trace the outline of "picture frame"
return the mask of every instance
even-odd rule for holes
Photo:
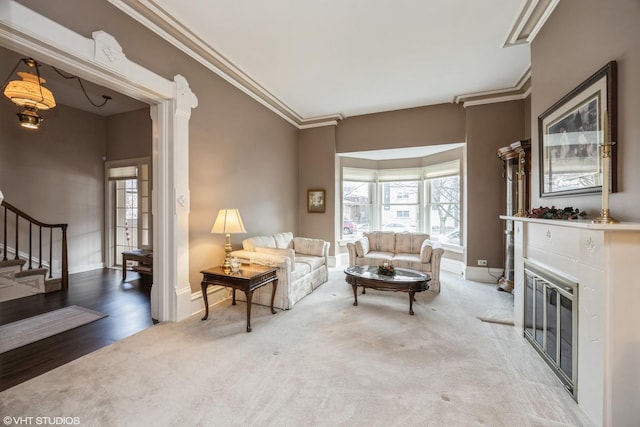
[[[307,211],[310,213],[325,213],[325,189],[309,189],[307,192]]]
[[[539,139],[540,197],[546,197],[598,193],[602,193],[602,164],[601,147],[604,142],[613,142],[611,149],[610,192],[616,192],[617,180],[616,144],[617,140],[617,67],[616,61],[611,61],[540,115],[538,119]]]

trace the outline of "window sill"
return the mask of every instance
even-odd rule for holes
[[[463,254],[465,250],[466,249],[462,246],[453,244],[444,243],[440,243],[441,247],[446,251],[450,252]]]

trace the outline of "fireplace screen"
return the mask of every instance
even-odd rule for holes
[[[524,314],[524,334],[527,339],[551,367],[572,395],[576,399],[577,359],[577,294],[578,284],[537,264],[527,261],[525,265]]]

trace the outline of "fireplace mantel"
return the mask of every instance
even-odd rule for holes
[[[633,425],[640,417],[640,407],[637,400],[640,395],[640,282],[640,223],[595,224],[587,220],[550,220],[501,215],[501,219],[514,221],[514,316],[516,327],[523,331],[524,305],[524,259],[533,261],[578,283],[578,355],[577,402],[596,426]]]

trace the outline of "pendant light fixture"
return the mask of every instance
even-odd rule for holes
[[[30,129],[38,129],[43,120],[38,113],[39,110],[46,110],[56,107],[56,102],[51,91],[42,85],[47,81],[40,76],[39,68],[41,65],[31,58],[22,58],[16,65],[5,82],[4,89],[4,95],[19,107],[19,111],[17,114],[21,126]],[[93,101],[89,96],[81,79],[77,76],[67,74],[52,66],[50,67],[60,76],[65,79],[76,79],[85,97],[93,106],[98,108],[102,107],[112,98],[106,95],[102,95],[102,102],[98,103]],[[35,73],[19,71],[16,74],[22,79],[9,81],[22,62],[31,69],[35,69]]]
[[[17,105],[20,109],[17,115],[19,119],[21,126],[31,129],[37,129],[43,120],[38,114],[38,110],[47,110],[55,107],[56,103],[53,95],[51,91],[42,85],[47,81],[40,76],[39,65],[35,60],[28,58],[20,60],[29,67],[36,70],[34,75],[32,72],[19,72],[17,73],[21,80],[13,80],[8,82],[4,89],[4,95]],[[13,74],[20,64],[19,62],[9,76]]]

